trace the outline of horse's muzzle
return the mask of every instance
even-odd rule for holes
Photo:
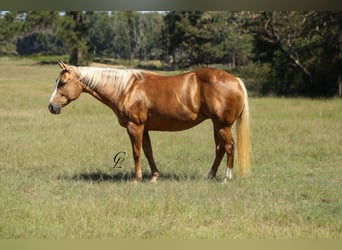
[[[49,103],[48,107],[49,111],[53,114],[60,114],[61,112],[61,106],[52,104],[53,103]]]

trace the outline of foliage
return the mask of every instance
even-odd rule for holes
[[[6,55],[16,55],[17,53],[15,45],[15,39],[14,37],[18,35],[23,29],[23,25],[24,25],[22,21],[20,21],[22,15],[18,12],[10,12],[6,13],[0,12],[0,54],[1,56]]]
[[[0,39],[3,49],[1,55],[16,55],[14,54],[26,55],[36,53],[46,53],[53,54],[57,53],[62,46],[62,42],[55,37],[53,33],[53,24],[58,17],[58,13],[53,11],[30,11],[28,12],[9,12],[0,14]]]
[[[275,11],[271,12],[237,11],[190,11],[144,12],[126,11],[122,12],[74,11],[61,12],[51,11],[12,11],[10,12],[0,12],[0,55],[29,55],[38,54],[63,55],[68,54],[70,63],[79,65],[87,64],[95,59],[102,61],[127,62],[130,66],[150,64],[143,61],[160,61],[164,69],[186,69],[219,64],[229,71],[249,74],[241,77],[247,79],[246,84],[251,86],[261,94],[320,96],[332,96],[338,94],[338,88],[342,89],[342,11]],[[255,79],[250,73],[255,71]]]
[[[86,65],[90,59],[88,51],[89,50],[88,41],[88,32],[89,24],[88,15],[81,11],[69,11],[71,12],[66,12],[63,18],[59,17],[55,30],[56,36],[63,40],[69,49],[68,53],[70,54],[69,64],[77,65]]]
[[[288,12],[261,12],[252,22],[252,29],[256,36],[256,43],[255,50],[258,60],[272,63],[272,70],[268,76],[269,82],[264,87],[264,92],[274,92],[281,95],[297,94],[302,95],[332,95],[336,93],[338,88],[338,78],[341,77],[342,59],[342,12],[319,12],[315,11],[307,12],[300,12],[296,11]]]
[[[238,67],[234,69],[230,69],[229,71],[235,75],[241,78],[244,82],[248,91],[249,96],[261,96],[265,91],[265,86],[267,86],[268,82],[265,76],[269,76],[271,69],[271,67],[269,63],[261,63],[255,62],[257,63],[247,63],[249,64],[243,67]]]
[[[64,49],[63,44],[60,39],[56,38],[57,37],[51,34],[37,33],[33,33],[20,38],[18,38],[16,45],[16,49],[19,54],[21,55],[44,54],[57,55],[61,55]]]
[[[237,13],[210,11],[205,12],[199,11],[187,11],[181,12],[171,11],[164,18],[164,28],[163,37],[165,48],[167,55],[172,55],[171,62],[181,68],[186,66],[199,64],[206,65],[217,63],[229,63],[234,69],[236,65],[245,65],[251,53],[251,35],[243,34],[240,28],[240,23],[236,20],[240,17]]]

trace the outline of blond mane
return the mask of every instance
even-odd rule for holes
[[[80,75],[80,81],[87,85],[92,89],[94,89],[97,87],[102,87],[107,84],[114,85],[117,93],[118,94],[124,93],[134,81],[134,78],[142,79],[142,70],[124,69],[103,68],[97,67],[77,67]]]

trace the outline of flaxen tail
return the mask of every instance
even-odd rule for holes
[[[241,87],[242,87],[244,94],[244,106],[243,110],[241,114],[237,120],[237,151],[239,170],[239,176],[248,176],[251,171],[251,153],[250,130],[249,108],[247,91],[244,84],[241,79],[238,78]]]

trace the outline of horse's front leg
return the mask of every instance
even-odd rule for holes
[[[152,176],[151,181],[152,183],[156,183],[159,175],[159,172],[156,166],[153,155],[152,147],[150,138],[149,134],[147,130],[145,130],[143,134],[143,148],[145,155],[148,160],[151,170]]]
[[[141,154],[143,135],[144,127],[143,123],[138,125],[132,122],[129,122],[127,126],[127,131],[129,135],[131,142],[132,146],[133,156],[135,164],[135,181],[139,183],[142,179],[141,160]]]

